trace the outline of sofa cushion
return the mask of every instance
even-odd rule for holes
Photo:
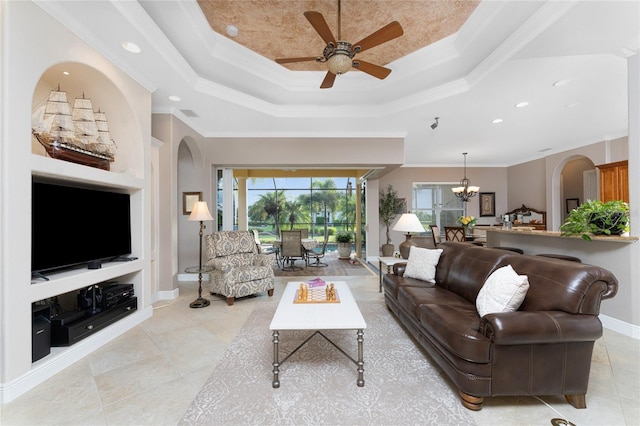
[[[455,312],[458,308],[462,308],[470,306],[475,310],[475,306],[456,294],[435,285],[424,282],[429,286],[399,286],[397,299],[399,304],[404,310],[412,315],[417,321],[419,318],[419,306],[425,304],[440,304],[444,305],[449,309]]]
[[[441,249],[428,249],[417,247],[412,247],[409,256],[404,274],[405,277],[419,279],[434,283],[435,279],[436,266],[443,250]]]
[[[437,304],[421,304],[418,309],[420,322],[431,336],[459,358],[476,363],[491,363],[491,341],[480,332],[480,318],[473,304],[465,301],[454,306],[447,304],[441,304],[438,300]]]
[[[506,265],[493,272],[487,279],[478,294],[476,301],[476,305],[479,315],[483,316],[489,313],[506,312],[511,312],[517,310],[523,301],[529,288],[528,276],[524,275],[518,275],[514,270],[511,265]]]

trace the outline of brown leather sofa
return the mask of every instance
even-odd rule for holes
[[[585,408],[593,345],[602,334],[602,326],[598,316],[601,300],[613,297],[617,291],[617,281],[611,272],[596,266],[537,256],[523,255],[504,250],[476,246],[468,243],[444,242],[437,246],[443,250],[436,267],[435,284],[413,278],[403,277],[406,263],[394,264],[394,274],[385,274],[383,282],[386,304],[408,331],[440,366],[459,390],[462,404],[471,410],[480,410],[485,396],[562,395],[576,408]],[[527,275],[530,287],[520,308],[514,312],[490,313],[481,318],[476,309],[476,298],[485,281],[494,270],[510,264],[519,275]]]

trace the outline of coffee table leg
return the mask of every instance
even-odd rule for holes
[[[363,365],[364,367],[363,354],[363,329],[358,329],[357,333],[358,351],[358,359],[357,363],[358,369],[357,368],[358,374],[357,386],[363,387],[365,383],[363,376],[364,370]]]
[[[272,388],[280,388],[279,375],[279,361],[278,352],[279,334],[277,330],[274,330],[272,337],[274,354],[273,371],[273,376]]]

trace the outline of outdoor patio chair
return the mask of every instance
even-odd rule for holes
[[[287,230],[281,232],[282,238],[281,248],[282,266],[282,271],[293,271],[302,270],[303,268],[295,265],[295,260],[302,260],[306,263],[305,251],[302,245],[302,239],[300,230]]]
[[[272,244],[265,244],[261,243],[259,235],[259,231],[255,229],[252,230],[258,251],[258,253],[268,255],[274,255],[274,258],[277,265],[280,266],[279,251],[279,247]]]
[[[308,266],[315,267],[323,267],[328,266],[328,264],[320,261],[324,258],[326,252],[326,248],[328,241],[328,230],[325,230],[324,240],[321,247],[306,251]]]

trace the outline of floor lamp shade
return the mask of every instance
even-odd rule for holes
[[[192,211],[188,219],[190,221],[211,221],[214,219],[211,215],[206,202],[204,201],[199,201],[194,203]]]
[[[401,256],[405,259],[408,259],[411,247],[417,245],[411,239],[411,232],[416,233],[425,232],[425,229],[416,215],[412,213],[406,213],[401,215],[401,216],[396,223],[393,228],[394,231],[406,232],[406,240],[400,244],[399,248]]]

